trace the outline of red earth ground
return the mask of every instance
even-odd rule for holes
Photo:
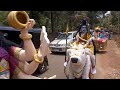
[[[105,51],[101,51],[97,52],[96,57],[96,65],[97,73],[95,74],[93,79],[120,79],[120,47],[119,49],[115,40],[116,40],[115,38],[112,40],[108,40],[107,47]],[[65,56],[64,54],[50,54],[49,56],[48,54],[49,63],[49,67],[48,71],[47,71],[41,75],[38,75],[38,76],[43,78],[43,77],[47,76],[48,77],[55,75],[57,76],[56,79],[67,79],[64,73],[64,69],[63,65]],[[118,39],[117,41],[119,41]]]
[[[120,79],[120,50],[117,45],[115,41],[113,40],[108,40],[107,47],[105,51],[101,51],[97,52],[96,59],[96,66],[97,72],[94,77],[94,79]]]

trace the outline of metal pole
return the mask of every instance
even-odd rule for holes
[[[66,33],[65,32],[66,36],[66,46],[65,57],[65,63],[66,61],[67,57],[66,59],[67,53],[67,42],[68,30],[68,16],[67,18],[67,22]]]
[[[66,48],[65,52],[66,50],[65,57],[65,62],[66,62],[67,50],[67,33],[66,36]]]
[[[118,13],[118,35],[120,31],[119,30],[120,30],[119,27],[119,11]]]
[[[67,18],[67,22],[66,33],[65,32],[66,36],[66,45],[65,58],[65,63],[67,60],[66,61],[67,58],[67,42],[68,30],[67,31],[68,27],[68,16]],[[64,65],[64,72],[68,80],[68,76],[66,72],[66,67]]]

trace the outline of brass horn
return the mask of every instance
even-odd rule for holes
[[[11,11],[8,15],[7,19],[10,26],[14,27],[16,29],[21,29],[25,27],[29,21],[30,18],[29,18],[28,14],[24,11]]]

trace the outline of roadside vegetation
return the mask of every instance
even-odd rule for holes
[[[107,30],[111,30],[113,32],[114,36],[113,36],[115,41],[116,41],[118,46],[120,47],[120,24],[119,26],[120,20],[120,11],[111,11],[111,13],[106,15],[105,13],[108,11],[25,11],[28,13],[29,17],[35,19],[36,23],[35,27],[40,27],[44,25],[47,27],[47,32],[53,33],[54,32],[64,32],[66,28],[67,22],[69,25],[69,31],[77,30],[76,29],[76,27],[78,27],[81,21],[84,17],[87,17],[88,20],[91,28],[92,26],[93,28],[97,26],[103,27],[109,29]],[[10,11],[0,11],[0,25],[5,26],[9,26],[7,20],[7,16]]]

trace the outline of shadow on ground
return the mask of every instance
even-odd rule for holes
[[[104,54],[108,52],[106,51],[98,51],[95,53],[100,54]]]
[[[55,55],[60,55],[65,56],[66,53],[64,52],[53,52],[50,54]]]

